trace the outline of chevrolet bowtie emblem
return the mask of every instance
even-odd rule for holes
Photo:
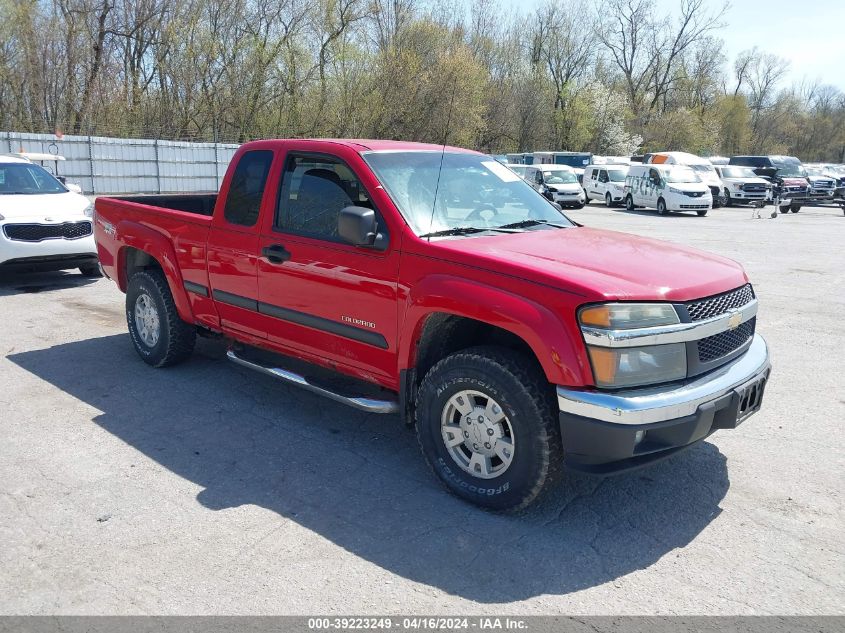
[[[734,330],[741,325],[742,321],[742,315],[739,311],[734,311],[729,318],[728,323],[728,327],[730,330]]]

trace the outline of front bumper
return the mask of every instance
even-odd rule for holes
[[[604,474],[633,469],[670,456],[705,438],[718,429],[733,428],[759,409],[771,367],[767,344],[760,335],[755,335],[750,347],[741,357],[715,370],[679,386],[671,387],[647,387],[616,392],[586,391],[557,387],[560,426],[566,465],[577,470]]]
[[[72,238],[50,237],[34,241],[14,239],[8,236],[13,234],[6,230],[17,225],[48,227],[93,222],[89,217],[69,217],[55,222],[46,222],[41,218],[24,218],[8,219],[0,224],[0,267],[7,269],[56,270],[79,267],[77,261],[88,262],[92,259],[96,265],[97,251],[93,230],[90,234]]]

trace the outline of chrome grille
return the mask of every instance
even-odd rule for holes
[[[753,289],[749,283],[744,286],[732,291],[686,304],[687,310],[691,321],[698,321],[721,315],[732,309],[741,307],[750,302],[754,297]]]
[[[92,234],[92,224],[89,220],[80,222],[68,222],[60,224],[6,224],[3,228],[6,235],[11,241],[37,242],[48,239],[65,239],[70,240],[82,238]]]
[[[756,320],[756,316],[733,330],[728,330],[700,340],[697,343],[698,354],[700,363],[707,363],[726,356],[739,349],[750,341],[754,334]]]

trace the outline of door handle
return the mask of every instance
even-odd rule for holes
[[[261,254],[271,263],[278,264],[285,262],[291,258],[291,253],[285,249],[282,245],[275,244],[262,248]]]

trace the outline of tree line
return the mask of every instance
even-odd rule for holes
[[[639,151],[682,150],[700,154],[787,153],[809,160],[845,161],[845,95],[837,88],[817,82],[786,85],[788,62],[755,47],[728,61],[719,34],[727,9],[706,0],[681,0],[674,15],[662,15],[652,0],[550,0],[527,12],[498,0],[0,0],[0,130],[237,142],[266,137],[328,137],[391,138],[456,144],[495,153],[543,150],[586,150],[605,155]]]

